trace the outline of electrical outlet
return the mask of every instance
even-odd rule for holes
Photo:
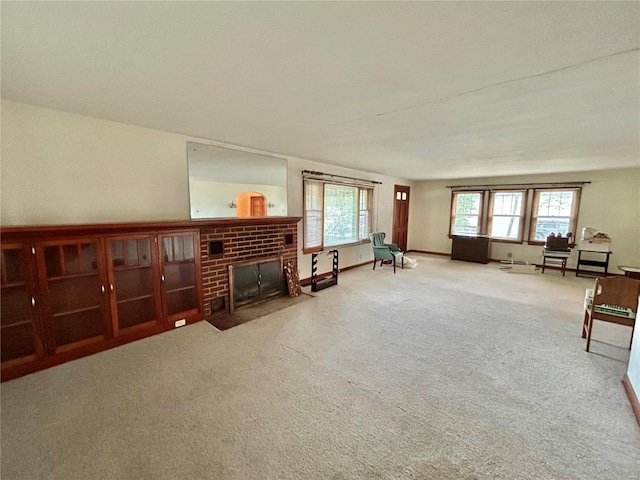
[[[174,326],[175,324],[175,328],[181,327],[185,325],[186,325],[186,319],[183,319],[175,321]]]
[[[509,258],[513,258],[511,257],[513,256],[511,252],[509,252],[508,254],[507,252],[507,257]]]

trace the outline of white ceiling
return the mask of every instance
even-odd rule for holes
[[[185,2],[2,2],[2,97],[12,100],[343,166],[412,179],[451,178],[585,170],[640,166],[640,2],[631,2]]]

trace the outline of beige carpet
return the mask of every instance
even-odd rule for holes
[[[638,479],[640,472],[640,431],[620,382],[625,372],[630,328],[607,324],[594,326],[593,353],[586,353],[580,334],[583,293],[592,280],[547,271],[544,275],[520,275],[501,272],[498,265],[480,265],[415,254],[419,267],[393,274],[391,268],[358,268],[341,274],[339,285],[317,293],[315,298],[220,333],[204,322],[2,384],[2,479],[139,479]]]

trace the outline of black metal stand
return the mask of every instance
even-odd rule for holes
[[[312,253],[312,265],[311,290],[314,292],[327,288],[336,284],[337,286],[339,269],[338,264],[338,250],[333,249],[326,253],[333,254],[333,255],[331,276],[325,277],[327,278],[318,279],[317,270],[317,257],[320,253]]]
[[[613,253],[610,251],[600,251],[582,250],[578,250],[578,259],[576,267],[576,276],[582,275],[593,276],[607,276],[608,272],[608,268],[610,256]],[[589,260],[581,258],[583,252],[590,254],[596,254],[605,255],[606,257],[604,261]],[[581,265],[603,268],[603,272],[597,272],[592,270],[588,270],[580,269]]]

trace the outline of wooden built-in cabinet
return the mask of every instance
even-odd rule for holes
[[[160,278],[156,238],[151,234],[150,235],[108,238],[107,256],[109,269],[109,285],[112,325],[114,335],[119,336],[124,333],[160,324],[163,317],[162,313],[160,289]]]
[[[196,286],[199,269],[196,253],[199,249],[199,241],[193,232],[182,233],[160,236],[162,244],[162,257],[161,261],[162,271],[161,279],[163,284],[163,305],[168,319],[172,321],[183,317],[185,313],[196,313],[199,307],[197,290]]]
[[[35,284],[35,266],[33,261],[35,253],[28,245],[15,243],[1,245],[0,267],[1,273],[0,288],[1,292],[0,311],[0,344],[1,359],[3,367],[12,367],[33,361],[44,356],[44,341],[37,308],[37,288]]]
[[[29,239],[29,230],[22,234],[29,240],[23,242],[2,242],[1,269],[1,305],[2,381],[173,328],[176,320],[185,319],[187,324],[203,318],[199,246],[199,230],[181,231],[91,235],[80,237],[57,234],[50,239],[41,231]]]
[[[105,284],[105,270],[102,243],[99,239],[72,239],[68,240],[37,243],[35,247],[38,267],[38,277],[41,296],[40,301],[48,354],[54,354],[104,340],[111,336],[109,304]]]

